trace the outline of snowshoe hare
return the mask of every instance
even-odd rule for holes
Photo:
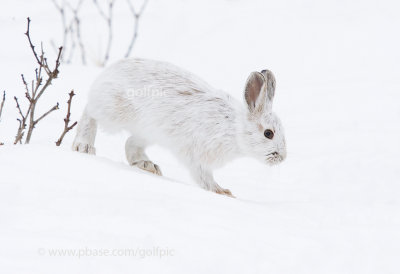
[[[286,158],[286,146],[283,129],[280,120],[272,111],[272,104],[275,92],[275,79],[271,71],[252,72],[246,81],[244,93],[245,105],[241,104],[226,93],[215,89],[191,73],[168,63],[142,59],[124,59],[107,68],[94,82],[90,91],[87,105],[77,128],[77,132],[73,145],[73,150],[86,153],[95,154],[94,143],[98,124],[106,130],[114,132],[125,130],[131,135],[125,143],[126,156],[129,164],[161,176],[160,167],[152,162],[145,153],[145,148],[150,145],[156,143],[170,148],[175,154],[190,170],[194,179],[202,188],[221,194],[232,196],[230,191],[219,186],[215,181],[211,172],[237,156],[252,156],[268,164],[277,164]]]

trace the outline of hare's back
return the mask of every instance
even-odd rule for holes
[[[109,85],[112,83],[116,85],[119,89],[123,88],[129,95],[134,95],[143,97],[148,96],[152,97],[158,95],[162,95],[168,93],[177,93],[186,92],[189,90],[198,90],[204,92],[209,92],[213,93],[213,89],[205,81],[193,74],[181,68],[166,62],[145,59],[129,58],[120,61],[112,65],[101,74],[96,82],[100,83],[105,83]]]
[[[142,132],[153,132],[157,129],[159,135],[164,133],[173,134],[181,134],[199,130],[205,132],[211,128],[224,131],[225,127],[231,127],[229,120],[235,112],[233,99],[225,93],[214,89],[200,78],[185,70],[171,64],[164,62],[142,59],[124,59],[107,68],[98,78],[92,88],[90,102],[92,116],[110,124],[117,124],[122,127],[134,131],[138,129]]]

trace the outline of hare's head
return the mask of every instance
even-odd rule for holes
[[[261,72],[252,72],[248,78],[245,89],[245,99],[248,109],[245,123],[242,142],[246,153],[268,164],[276,164],[282,161],[286,158],[286,145],[283,128],[279,119],[272,111],[272,104],[275,92],[275,86],[276,84],[274,76],[270,70],[264,70]]]

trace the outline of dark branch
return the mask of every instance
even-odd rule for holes
[[[29,90],[28,85],[25,79],[23,74],[21,74],[21,77],[26,90],[25,95],[29,102],[31,102],[32,99],[29,93],[30,93]]]
[[[3,91],[2,101],[0,105],[0,121],[1,119],[2,113],[6,97],[6,93],[7,92]]]
[[[70,127],[69,124],[70,120],[72,99],[74,95],[75,95],[73,89],[69,94],[69,99],[67,102],[68,105],[66,118],[64,118],[64,128],[63,132],[58,140],[57,139],[56,145],[59,146],[60,146],[62,142],[65,135],[72,129],[73,129],[77,124],[76,120]]]
[[[54,68],[50,69],[43,47],[42,42],[40,45],[40,56],[36,51],[30,35],[30,19],[28,16],[27,21],[27,29],[25,33],[27,37],[32,52],[37,62],[38,66],[35,70],[35,80],[33,80],[30,91],[27,81],[25,79],[24,75],[20,74],[25,88],[25,96],[29,102],[29,105],[25,114],[23,112],[16,96],[14,98],[16,102],[18,111],[22,119],[18,119],[19,125],[15,141],[14,144],[21,143],[24,135],[24,132],[27,126],[27,120],[29,115],[29,125],[25,141],[27,145],[30,141],[33,130],[37,123],[59,107],[58,103],[48,111],[37,119],[35,117],[36,104],[47,88],[51,85],[53,80],[58,77],[59,72],[60,60],[62,53],[62,47],[59,47],[57,57],[55,63]],[[42,70],[46,72],[47,76],[44,81],[42,74]]]
[[[19,125],[15,139],[14,144],[21,143],[22,143],[22,139],[24,135],[24,131],[26,127],[26,117],[28,116],[31,109],[31,103],[28,109],[26,114],[24,115],[19,104],[18,99],[18,98],[14,96],[14,99],[16,103],[16,106],[21,117],[21,119],[17,118],[17,120],[19,123]]]
[[[39,65],[41,65],[41,62],[35,50],[35,47],[32,42],[30,36],[30,23],[31,21],[29,17],[27,17],[27,32],[26,30],[25,34],[27,37],[31,48],[36,60]]]
[[[19,104],[18,99],[15,95],[14,98],[16,102],[16,106],[18,110],[21,117],[22,117],[22,121],[26,120],[25,119],[25,116],[23,114]]]
[[[34,125],[35,125],[41,120],[53,111],[54,111],[59,109],[59,103],[58,103],[54,106],[48,111],[41,116],[36,120],[34,121]]]

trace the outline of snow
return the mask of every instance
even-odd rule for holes
[[[85,104],[87,88],[102,69],[94,65],[105,45],[100,27],[96,24],[96,11],[89,9],[91,2],[85,2],[84,11],[90,66],[81,66],[78,58],[73,65],[62,64],[60,75],[38,106],[40,111],[45,111],[59,100],[61,109],[39,123],[33,134],[31,145],[12,146],[17,126],[17,115],[12,96],[24,97],[20,73],[32,79],[34,63],[24,34],[27,15],[31,17],[33,42],[43,41],[51,61],[54,55],[49,39],[60,39],[59,17],[50,1],[7,1],[3,2],[0,14],[0,32],[5,39],[0,44],[0,91],[7,90],[7,99],[0,126],[0,140],[6,144],[0,147],[0,273],[309,273],[398,273],[400,250],[400,168],[399,164],[400,142],[399,73],[400,49],[398,7],[397,1],[267,1],[221,0],[213,1],[151,0],[141,22],[139,38],[133,51],[135,56],[170,61],[199,75],[213,85],[241,100],[244,82],[250,71],[268,68],[276,74],[277,86],[274,108],[284,123],[288,145],[288,159],[279,166],[269,167],[250,159],[236,160],[216,172],[216,180],[222,186],[230,189],[237,198],[233,199],[204,191],[193,183],[187,171],[164,147],[149,148],[150,158],[160,165],[165,177],[159,178],[127,165],[123,149],[126,134],[109,135],[100,131],[96,143],[97,157],[69,151],[74,132],[68,134],[61,148],[54,145],[62,130],[68,93],[73,87],[77,94],[73,101],[72,119],[77,121]],[[125,30],[131,19],[120,3],[116,11],[115,44],[111,57],[115,61],[123,55],[131,29]],[[126,249],[137,251],[127,255],[94,256],[92,252],[121,252]],[[69,255],[59,255],[62,250],[69,250]],[[160,258],[160,251],[168,254]]]

